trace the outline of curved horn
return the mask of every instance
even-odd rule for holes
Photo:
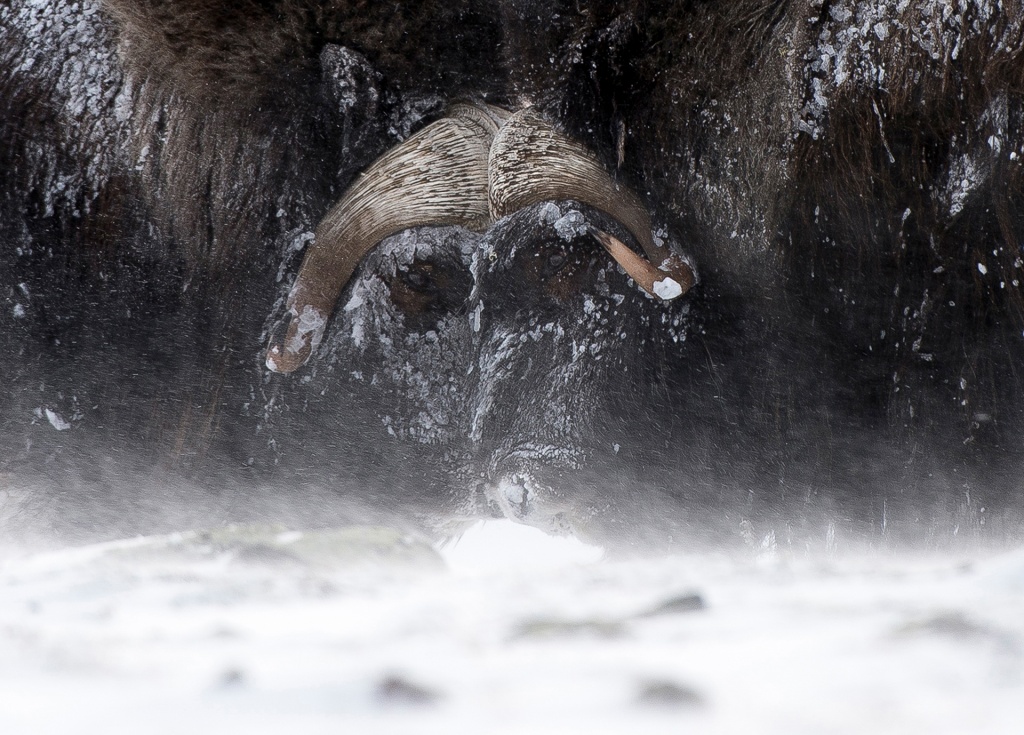
[[[320,222],[287,301],[286,323],[272,336],[265,363],[272,372],[290,373],[304,364],[321,340],[337,300],[363,256],[385,237],[413,226],[428,224],[479,227],[488,224],[487,179],[488,154],[493,137],[509,113],[491,106],[453,105],[448,116],[430,125],[384,154],[357,178]]]
[[[513,114],[497,133],[491,147],[488,172],[490,214],[496,218],[543,201],[573,199],[606,212],[626,227],[641,246],[650,262],[645,262],[619,241],[603,233],[595,235],[632,278],[650,293],[664,300],[670,300],[686,292],[696,281],[695,273],[688,263],[652,237],[650,218],[645,207],[633,192],[613,181],[597,157],[588,149],[558,132],[531,107]],[[666,278],[679,287],[656,288],[653,284],[664,283]],[[605,240],[613,240],[620,247],[610,246]]]

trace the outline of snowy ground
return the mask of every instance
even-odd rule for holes
[[[447,733],[503,732],[1018,733],[1024,728],[1024,551],[924,558],[871,551],[811,559],[780,554],[706,554],[642,560],[609,560],[598,550],[501,521],[473,528],[456,544],[438,551],[389,531],[366,529],[308,534],[256,528],[140,539],[10,559],[0,565],[0,733]]]

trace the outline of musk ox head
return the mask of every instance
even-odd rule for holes
[[[607,479],[629,468],[617,481],[635,486],[636,467],[665,430],[666,395],[666,367],[685,361],[666,359],[666,346],[686,343],[688,302],[681,298],[697,282],[693,268],[662,230],[654,232],[648,212],[635,194],[612,179],[595,155],[528,108],[513,114],[491,107],[461,105],[373,163],[324,218],[288,298],[287,313],[269,343],[266,366],[275,372],[290,373],[310,361],[303,384],[318,394],[350,390],[361,399],[348,402],[371,414],[365,435],[384,434],[434,453],[455,475],[447,480],[456,514],[497,513],[550,530],[570,530],[575,519],[592,511],[585,493],[571,492],[565,475],[586,468]],[[354,282],[348,283],[360,259],[372,248]],[[479,236],[452,222],[486,228]],[[383,233],[402,231],[375,247]]]

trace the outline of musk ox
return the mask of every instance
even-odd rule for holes
[[[219,4],[203,0],[113,0],[75,5],[55,0],[44,5],[16,2],[0,11],[0,132],[14,144],[0,151],[4,313],[0,316],[10,394],[2,408],[7,471],[104,476],[105,464],[168,468],[209,485],[345,486],[375,501],[410,501],[436,523],[494,513],[543,528],[611,538],[775,537],[825,542],[846,526],[897,538],[923,530],[937,539],[1014,525],[1024,417],[1017,367],[1024,343],[1021,298],[1022,14],[1015,5],[970,1],[739,0],[733,3],[515,0],[377,5],[359,2]]]

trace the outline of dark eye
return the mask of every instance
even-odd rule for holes
[[[433,285],[432,280],[428,274],[420,269],[413,269],[401,272],[400,276],[404,283],[411,288],[418,291],[426,291],[431,289]]]
[[[395,270],[385,278],[390,288],[391,302],[404,317],[406,326],[412,331],[421,333],[435,328],[443,317],[461,308],[468,297],[472,284],[472,278],[462,261],[460,252],[436,256],[432,260],[418,259],[412,263],[396,266]]]
[[[545,269],[548,275],[552,275],[562,269],[565,265],[568,259],[566,253],[559,251],[549,255],[547,261]]]

